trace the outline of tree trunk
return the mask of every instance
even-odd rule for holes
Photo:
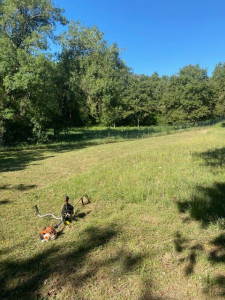
[[[1,128],[2,126],[0,134],[0,146],[3,146],[4,140],[3,141],[4,133],[4,128],[2,124]]]

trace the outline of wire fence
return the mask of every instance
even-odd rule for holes
[[[218,118],[216,119],[210,120],[192,123],[172,125],[165,125],[137,127],[107,127],[73,128],[67,128],[62,131],[57,139],[62,143],[79,142],[85,141],[102,140],[110,141],[117,140],[124,140],[144,138],[160,135],[164,135],[178,132],[190,130],[195,130],[204,127],[211,126],[224,120],[224,118]]]
[[[27,149],[47,148],[62,147],[78,146],[91,145],[105,143],[110,143],[120,141],[147,138],[155,136],[166,135],[174,133],[192,130],[197,130],[201,128],[211,126],[219,123],[221,127],[225,126],[225,118],[218,118],[216,119],[192,123],[171,125],[146,126],[140,127],[85,127],[79,128],[75,127],[69,128],[65,128],[58,133],[57,137],[55,137],[53,129],[49,129],[46,134],[46,138],[44,142],[34,143],[19,143],[13,146],[0,146],[0,151]]]

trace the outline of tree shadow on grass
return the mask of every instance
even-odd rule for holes
[[[79,142],[86,141],[90,141],[98,139],[99,140],[103,140],[108,138],[112,138],[126,140],[146,137],[162,132],[162,131],[161,127],[157,126],[156,127],[152,126],[153,127],[133,128],[114,128],[96,129],[98,130],[90,129],[80,129],[72,131],[70,130],[67,132],[62,132],[59,137],[60,140],[66,142],[72,142],[76,141]],[[171,129],[176,130],[181,129],[179,128],[172,128],[171,126]],[[169,126],[167,129],[169,130]]]
[[[10,152],[0,152],[0,172],[10,172],[14,171],[23,170],[30,162],[42,160],[43,160],[54,156],[50,155],[52,156],[43,156],[43,151],[14,151]]]
[[[190,201],[178,201],[177,203],[178,209],[180,213],[188,213],[191,219],[200,222],[203,228],[207,227],[210,223],[217,224],[221,229],[225,229],[225,183],[221,182],[217,182],[210,187],[206,187],[198,186],[195,193]],[[211,249],[209,253],[204,252],[207,259],[211,264],[225,264],[225,234],[221,234],[208,243],[211,244]],[[206,283],[205,293],[213,297],[219,296],[220,297],[225,297],[225,278],[224,274],[218,274],[209,279]],[[188,258],[189,263],[185,269],[185,274],[188,275],[192,274],[194,270],[194,266],[196,265],[196,250],[193,251],[187,244],[186,246],[190,251]],[[181,247],[185,248],[183,244],[183,239],[179,238],[176,242]],[[179,240],[181,240],[180,245]]]
[[[177,232],[175,233],[174,244],[176,252],[182,252],[186,247],[187,239],[182,236],[180,232]]]
[[[3,199],[5,200],[0,200],[0,205],[3,205],[11,203],[11,201],[7,199]]]
[[[62,291],[65,286],[70,288],[71,294],[76,294],[77,288],[81,288],[87,280],[95,276],[100,268],[123,261],[123,272],[127,272],[142,261],[142,256],[133,256],[125,252],[119,253],[107,259],[92,261],[88,260],[88,255],[93,251],[99,247],[101,248],[114,238],[118,233],[118,229],[112,224],[106,228],[94,227],[90,227],[84,231],[80,236],[81,240],[74,242],[67,242],[61,247],[57,246],[57,240],[52,242],[52,247],[45,250],[41,253],[34,256],[26,260],[4,261],[0,264],[0,272],[1,276],[0,283],[0,299],[24,299],[29,300],[33,299],[54,298]]]
[[[177,206],[180,213],[188,212],[191,218],[194,220],[200,221],[203,227],[205,227],[211,222],[220,222],[223,227],[223,221],[225,218],[225,183],[221,182],[216,182],[213,186],[209,187],[197,186],[196,190],[196,194],[192,196],[192,199],[188,201],[177,201]]]
[[[223,275],[218,275],[213,278],[208,280],[208,283],[206,288],[205,289],[205,293],[209,294],[207,295],[212,295],[213,298],[211,299],[216,299],[216,297],[221,297],[219,298],[224,299],[225,297],[225,276]]]
[[[84,232],[83,236],[83,240],[76,243],[66,243],[63,249],[55,245],[50,249],[45,250],[41,253],[27,260],[18,262],[6,261],[1,264],[2,275],[1,284],[1,294],[3,299],[34,299],[40,297],[40,289],[44,286],[44,282],[53,274],[56,279],[59,275],[60,278],[65,278],[69,277],[68,274],[73,274],[74,281],[73,286],[82,284],[84,280],[94,275],[93,270],[89,270],[84,274],[80,274],[75,270],[84,265],[87,254],[97,247],[102,246],[114,237],[117,233],[113,227],[102,229],[91,227]],[[60,292],[64,283],[64,282],[60,280],[55,287],[58,292]],[[56,241],[53,243],[57,243],[57,239]]]
[[[36,151],[28,146],[26,151],[20,150],[15,151],[14,148],[8,148],[13,151],[6,151],[7,148],[2,148],[0,152],[0,172],[23,170],[26,166],[32,162],[39,161],[46,159],[53,156],[43,156],[43,153],[48,151],[52,153],[56,153],[69,151],[82,149],[88,147],[98,145],[105,142],[109,143],[113,143],[118,141],[122,141],[138,139],[156,135],[164,135],[170,132],[167,131],[175,132],[181,129],[180,127],[172,126],[170,129],[166,126],[166,130],[158,126],[154,127],[142,128],[135,128],[119,129],[109,128],[97,130],[89,129],[79,129],[66,131],[61,133],[58,141],[55,143],[39,145],[34,145]]]
[[[203,186],[197,186],[194,194],[190,200],[186,201],[177,201],[177,205],[179,212],[183,214],[188,213],[191,219],[200,222],[203,228],[208,226],[210,223],[217,224],[221,229],[225,228],[225,182],[216,182],[211,186],[207,187]],[[225,148],[220,148],[206,151],[202,153],[193,155],[196,157],[200,157],[203,159],[206,166],[210,167],[212,172],[215,173],[222,170],[225,162]],[[212,264],[225,264],[225,235],[221,234],[208,243],[212,246],[209,252],[203,251],[208,261]],[[223,300],[225,296],[225,278],[224,273],[220,274],[216,274],[212,277],[207,278],[206,283],[205,293],[214,299],[216,297],[222,297]],[[196,256],[194,252],[191,252],[189,259],[189,267],[185,269],[186,275],[193,272],[193,267],[196,263]]]
[[[221,234],[210,242],[211,246],[211,250],[208,255],[208,260],[213,264],[224,264],[225,262],[225,234],[223,233]],[[206,289],[205,290],[206,293],[215,296],[223,297],[224,300],[225,294],[225,278],[224,273],[222,274],[218,274],[208,280]]]
[[[138,299],[143,300],[171,300],[173,300],[167,297],[168,298],[162,298],[154,295],[152,281],[149,279],[147,279],[143,281],[143,286],[142,290],[143,289],[141,297]]]
[[[174,245],[176,252],[180,253],[185,252],[183,256],[179,259],[179,263],[185,263],[185,265],[184,272],[186,276],[188,276],[194,273],[194,269],[197,262],[197,255],[199,251],[203,251],[204,250],[203,246],[198,243],[194,243],[190,240],[184,237],[180,232],[176,232],[175,235],[174,241]]]
[[[0,172],[10,172],[17,171],[25,169],[31,162],[34,166],[34,162],[41,161],[50,158],[54,157],[54,155],[50,155],[46,156],[45,154],[49,152],[51,153],[63,153],[69,151],[73,151],[82,149],[88,147],[94,146],[100,144],[97,142],[89,142],[69,143],[60,145],[56,144],[44,145],[39,149],[35,150],[28,150],[6,151],[0,151]]]
[[[213,263],[225,263],[225,233],[221,234],[210,242],[211,246],[212,244],[212,249],[209,254],[209,261]]]
[[[86,143],[82,144],[76,145],[78,144],[50,145],[45,145],[39,149],[34,150],[0,151],[0,173],[3,172],[10,172],[22,170],[26,168],[30,163],[34,164],[34,162],[45,160],[53,157],[55,156],[51,154],[53,153],[62,153],[68,151],[77,150],[85,148],[88,146],[93,146],[97,144],[98,143],[92,142],[91,143],[85,144]],[[47,153],[50,151],[51,155],[43,155]]]
[[[205,226],[211,222],[217,222],[221,220],[224,221],[225,219],[225,182],[215,182],[211,187],[197,186],[196,190],[194,195],[190,201],[183,201],[177,202],[178,209],[182,213],[189,212],[191,218],[195,220],[201,221],[202,225]],[[225,163],[225,147],[222,148],[209,150],[201,153],[194,154],[194,157],[201,157],[204,161],[205,165],[211,167],[211,171],[213,172],[217,171],[217,169],[222,167]]]
[[[217,169],[222,167],[225,166],[225,147],[217,149],[212,149],[201,153],[197,153],[192,156],[197,157],[199,157],[203,159],[206,166],[211,167],[213,168],[213,172],[217,171]]]
[[[188,213],[191,219],[200,222],[203,228],[207,227],[211,223],[217,224],[221,229],[225,229],[225,183],[221,182],[216,182],[210,187],[205,187],[199,186],[196,188],[196,192],[189,201],[178,201],[177,205],[179,212],[183,214]],[[220,263],[225,263],[225,237],[223,233],[210,242],[212,248],[209,253],[205,253],[206,257],[211,264]],[[223,274],[216,276],[208,282],[205,291],[208,294],[223,296],[225,295],[225,277]],[[191,248],[186,244],[185,246],[186,241],[180,237],[175,240],[175,247],[182,249],[186,249],[190,250],[188,258],[183,259],[189,262],[185,269],[185,274],[188,275],[192,274],[194,270],[194,266],[196,265],[196,250]]]
[[[5,185],[0,185],[0,190],[15,190],[24,191],[32,189],[37,187],[38,186],[34,184],[30,185],[22,184],[17,185],[3,184]]]

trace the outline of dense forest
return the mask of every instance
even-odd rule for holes
[[[68,22],[63,14],[63,10],[55,7],[51,0],[0,0],[0,145],[11,145],[21,142],[33,143],[45,140],[48,129],[53,128],[56,139],[58,133],[63,129],[72,126],[90,126],[94,125],[117,126],[145,126],[161,124],[192,123],[225,116],[225,63],[219,63],[215,67],[212,77],[208,77],[206,69],[202,69],[199,65],[188,65],[181,68],[177,75],[169,76],[160,76],[156,73],[150,76],[134,74],[121,58],[120,48],[115,44],[109,45],[102,34],[96,26],[88,27],[78,22]],[[65,30],[59,35],[54,34],[58,25],[64,25]],[[55,42],[59,50],[55,54],[51,49]]]

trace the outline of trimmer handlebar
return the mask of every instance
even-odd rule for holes
[[[45,214],[46,215],[41,215],[38,209],[37,205],[35,205],[34,208],[37,215],[37,216],[42,218],[43,217],[51,216],[51,217],[55,219],[60,220],[63,218],[59,217],[61,218],[57,217],[51,213]]]
[[[40,214],[38,208],[37,204],[36,206],[35,204],[34,208],[37,215],[39,215]]]

